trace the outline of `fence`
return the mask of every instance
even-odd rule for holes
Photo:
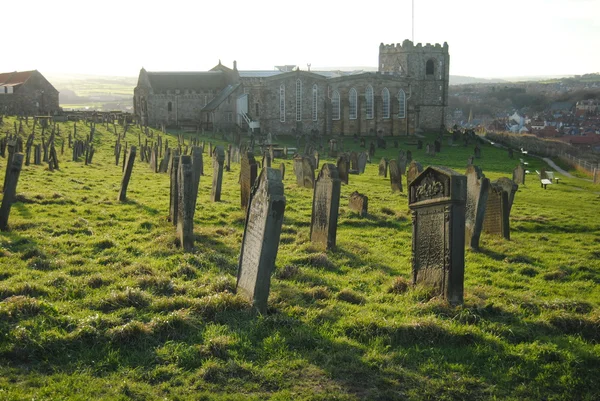
[[[599,164],[575,157],[565,152],[560,152],[558,155],[560,159],[572,165],[581,171],[591,176],[593,176],[595,168],[599,168]]]

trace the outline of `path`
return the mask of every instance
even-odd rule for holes
[[[551,159],[543,157],[542,160],[543,160],[550,166],[558,172],[564,176],[570,178],[578,178],[580,177],[575,177],[566,171],[562,169],[554,163]]]

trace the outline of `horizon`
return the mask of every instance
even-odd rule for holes
[[[0,59],[0,72],[37,70],[45,74],[70,74],[136,77],[142,67],[149,71],[206,71],[221,62],[231,68],[235,59],[239,70],[271,70],[277,65],[294,64],[305,70],[310,63],[312,70],[359,66],[377,69],[380,43],[390,44],[412,39],[412,0],[404,0],[391,4],[381,1],[361,9],[307,0],[300,8],[294,9],[293,21],[281,17],[280,5],[272,0],[263,0],[249,8],[240,2],[210,5],[210,9],[176,0],[167,9],[130,2],[105,1],[91,13],[73,0],[62,0],[52,3],[33,0],[31,5],[34,11],[25,31],[19,18],[3,21],[2,29],[6,32],[19,32],[19,40],[8,43],[4,51],[15,56]],[[450,75],[487,79],[535,76],[571,76],[598,72],[600,65],[600,54],[592,50],[600,47],[600,24],[593,18],[600,13],[600,2],[592,0],[532,0],[526,3],[511,0],[495,5],[469,0],[453,2],[414,0],[414,43],[448,43],[450,56]],[[9,3],[6,15],[17,14],[14,3]],[[490,16],[501,23],[496,27],[489,23]],[[99,29],[101,25],[109,21],[112,29]],[[236,7],[245,11],[232,14]],[[47,20],[58,21],[49,26]]]

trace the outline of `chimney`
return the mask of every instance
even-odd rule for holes
[[[237,62],[235,59],[233,62],[233,70],[236,71],[237,71]]]

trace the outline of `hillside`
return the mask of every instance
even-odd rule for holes
[[[511,241],[482,234],[481,252],[465,251],[465,305],[453,307],[426,288],[410,286],[412,227],[406,194],[391,193],[390,182],[377,174],[380,157],[396,158],[398,148],[379,149],[363,175],[351,175],[349,184],[342,186],[336,250],[324,252],[309,243],[313,190],[297,187],[291,160],[276,159],[274,165],[285,164],[284,194],[287,202],[267,314],[258,317],[234,291],[245,217],[240,209],[239,164],[233,163],[231,172],[224,172],[222,202],[210,202],[213,168],[206,152],[194,223],[195,249],[185,254],[177,245],[174,225],[167,221],[169,206],[169,177],[149,171],[148,164],[136,159],[126,203],[116,201],[123,171],[114,158],[115,134],[98,124],[94,144],[97,150],[91,165],[72,161],[69,147],[60,157],[60,169],[52,172],[43,164],[23,167],[7,231],[0,235],[0,399],[277,400],[599,400],[597,379],[600,372],[600,188],[582,180],[564,177],[544,191],[531,174],[516,194],[510,220]],[[445,165],[463,174],[473,148],[443,146],[440,154],[429,156],[414,147],[412,138],[400,138],[400,148],[412,150],[413,158],[425,165]],[[510,175],[517,162],[508,158],[505,151],[485,144],[477,163],[491,180]],[[362,218],[348,209],[348,197],[354,190],[369,196],[369,215]],[[147,138],[138,128],[129,128],[126,141],[136,145]],[[547,167],[538,158],[527,156],[530,171]],[[60,122],[61,141],[74,125]],[[344,139],[346,150],[362,150],[349,138]],[[2,132],[11,128],[15,119],[5,116]],[[224,145],[223,140],[206,136],[200,140]],[[90,129],[78,123],[79,139]],[[278,138],[281,145],[295,146],[295,141]],[[6,168],[6,159],[0,156],[0,169]],[[334,162],[322,152],[321,162]]]

